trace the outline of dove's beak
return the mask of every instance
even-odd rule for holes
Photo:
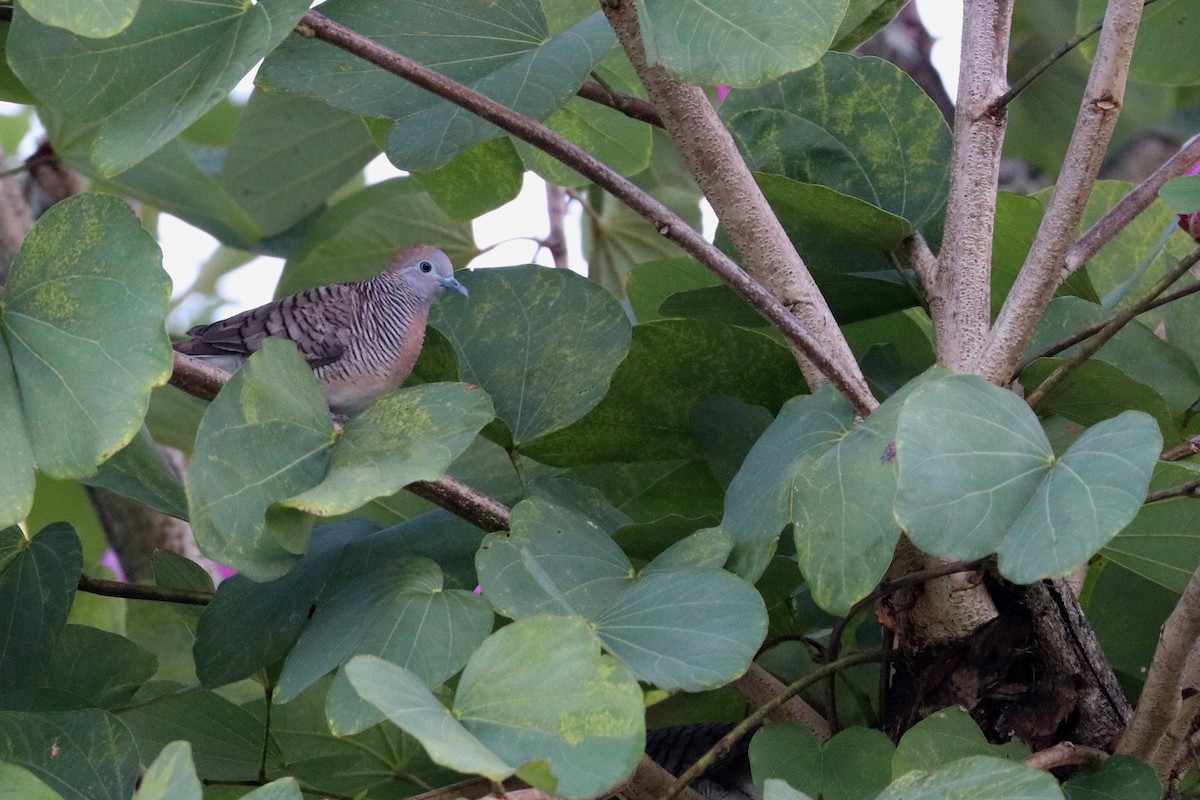
[[[444,288],[455,292],[464,296],[470,296],[467,288],[460,283],[454,276],[443,277],[439,276],[439,281]]]

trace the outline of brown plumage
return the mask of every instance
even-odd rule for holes
[[[442,251],[425,245],[400,250],[384,273],[364,281],[316,287],[211,324],[194,327],[188,331],[189,338],[173,345],[176,351],[202,359],[228,372],[234,372],[269,336],[292,340],[313,370],[332,412],[343,414],[357,412],[400,385],[411,372],[422,347],[428,313],[436,298],[448,289],[467,296],[467,289],[454,277],[452,263]]]

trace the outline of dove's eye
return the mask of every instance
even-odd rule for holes
[[[429,273],[433,271],[433,266],[431,262],[427,261],[423,261],[418,265],[420,270],[424,273]]]

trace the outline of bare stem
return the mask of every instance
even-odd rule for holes
[[[1147,503],[1155,502],[1176,497],[1190,497],[1195,496],[1200,488],[1200,479],[1196,479],[1149,493],[1144,502]]]
[[[672,78],[663,67],[647,64],[635,0],[608,0],[602,7],[656,109],[677,152],[723,224],[747,271],[798,316],[819,347],[822,358],[830,360],[849,383],[850,399],[868,411],[877,405],[823,296],[755,180],[731,136],[700,87],[685,85]],[[833,377],[812,360],[812,353],[792,345],[810,387],[815,388]]]
[[[1035,331],[1037,324],[1060,282],[1068,250],[1076,233],[1122,106],[1129,65],[1143,7],[1143,0],[1112,0],[1108,7],[1094,62],[1062,169],[1051,200],[1022,269],[997,319],[976,370],[992,382],[1002,384],[1008,381]]]
[[[615,91],[596,82],[585,82],[577,93],[580,97],[609,107],[619,111],[632,118],[662,128],[663,124],[659,114],[649,102],[634,96]]]
[[[1027,398],[1027,404],[1035,410],[1064,380],[1090,358],[1138,315],[1146,311],[1150,304],[1187,273],[1200,259],[1200,247],[1182,260],[1144,295],[1135,302],[1121,311],[1105,324],[1073,355],[1053,371]]]
[[[867,413],[877,405],[853,360],[830,355],[823,343],[831,334],[827,330],[813,331],[787,308],[780,300],[666,206],[578,146],[571,143],[544,126],[439,73],[381,45],[311,10],[296,28],[298,34],[330,43],[461,107],[551,155],[600,186],[652,224],[658,232],[713,271],[745,301],[781,332],[790,345],[809,359],[819,373],[836,385],[862,413]],[[834,324],[837,337],[845,341]]]
[[[566,244],[564,223],[567,211],[567,194],[565,188],[547,182],[546,186],[547,200],[547,208],[549,223],[549,233],[543,244],[550,253],[557,269],[569,269],[568,256]]]
[[[1025,765],[1029,767],[1047,771],[1065,766],[1083,765],[1094,766],[1099,764],[1108,758],[1108,753],[1097,748],[1063,741],[1035,753],[1025,759]]]

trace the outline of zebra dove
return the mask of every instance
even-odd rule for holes
[[[429,246],[416,246],[399,251],[385,271],[365,281],[320,286],[207,325],[191,328],[189,338],[173,345],[176,351],[199,358],[232,373],[270,336],[292,340],[312,368],[332,412],[342,415],[358,412],[397,387],[410,375],[423,344],[429,308],[447,288],[465,296],[469,291],[454,277],[452,264],[444,252]]]

